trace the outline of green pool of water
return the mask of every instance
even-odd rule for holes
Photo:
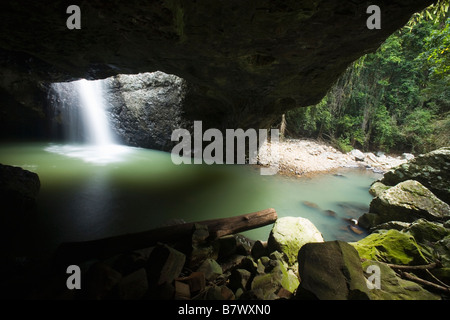
[[[276,209],[279,217],[288,216],[300,216],[310,219],[322,233],[326,240],[354,241],[364,237],[350,231],[346,219],[357,218],[366,211],[372,198],[368,191],[370,184],[381,176],[370,171],[361,169],[342,169],[339,174],[318,174],[308,178],[289,177],[277,175],[263,176],[259,174],[259,169],[251,166],[223,165],[173,165],[169,153],[132,147],[118,146],[102,149],[80,145],[69,145],[45,143],[0,144],[0,163],[18,166],[39,174],[41,186],[38,202],[39,214],[32,223],[33,234],[21,235],[20,238],[30,236],[36,248],[52,250],[62,241],[83,241],[151,229],[181,219],[187,222],[233,216],[256,211],[271,207]],[[243,233],[251,238],[266,240],[270,231],[270,226]],[[316,204],[317,208],[305,205],[305,201]],[[332,210],[336,215],[331,215],[325,211]],[[24,221],[24,225],[32,222]]]

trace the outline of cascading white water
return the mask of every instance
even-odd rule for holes
[[[108,120],[106,112],[106,105],[104,97],[104,88],[105,84],[103,80],[90,81],[82,79],[74,82],[58,83],[53,83],[51,86],[52,91],[50,95],[54,110],[54,117],[62,128],[64,139],[71,144],[55,145],[46,148],[47,151],[64,155],[83,159],[84,161],[102,164],[121,161],[120,155],[129,152],[132,148],[115,144],[112,132]]]
[[[84,116],[84,120],[88,131],[89,142],[95,145],[104,146],[113,144],[113,139],[105,111],[105,108],[103,96],[103,82],[98,80],[96,81],[88,81],[83,79],[78,81],[73,82],[74,87],[79,94],[80,102],[80,107]]]

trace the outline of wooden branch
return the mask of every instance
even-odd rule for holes
[[[415,282],[422,285],[434,288],[434,289],[445,292],[446,293],[450,293],[450,288],[442,286],[426,280],[422,279],[407,272],[400,272],[401,276],[407,279]]]
[[[68,266],[66,265],[75,264],[94,258],[106,257],[125,252],[145,248],[154,245],[158,242],[169,243],[178,241],[184,239],[190,240],[193,228],[196,223],[207,226],[210,234],[210,239],[215,239],[220,237],[253,229],[274,223],[277,218],[276,210],[271,208],[260,211],[233,217],[201,221],[170,226],[155,229],[138,233],[121,235],[92,241],[64,243],[57,249],[55,256],[55,262],[59,265]]]
[[[432,263],[425,265],[412,265],[414,266],[407,265],[403,265],[391,264],[387,263],[387,265],[393,269],[402,270],[427,270],[432,269],[438,266],[438,263],[432,262],[434,263]]]

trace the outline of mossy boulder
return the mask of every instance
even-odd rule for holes
[[[441,298],[439,296],[428,291],[418,284],[411,281],[405,280],[397,276],[394,270],[393,270],[386,264],[371,260],[362,261],[362,268],[367,271],[369,267],[373,265],[378,266],[380,278],[380,287],[369,290],[369,296],[371,300],[437,300]],[[368,273],[366,273],[367,278],[373,273]]]
[[[418,181],[429,189],[438,197],[446,203],[450,203],[450,147],[444,147],[419,156],[407,163],[401,165],[387,172],[381,181],[384,185],[394,186],[401,182],[408,180],[414,180]]]
[[[376,197],[381,195],[382,193],[390,188],[390,186],[386,186],[386,185],[378,181],[375,181],[371,186],[369,190],[369,192],[372,196]]]
[[[444,221],[450,218],[450,206],[438,198],[429,190],[419,182],[414,180],[407,180],[385,191],[381,194],[373,199],[370,205],[370,213],[377,215],[363,218],[369,221],[367,226],[372,227],[377,224],[384,223],[390,221],[394,221],[412,222],[418,219],[423,218],[432,221]]]
[[[369,298],[368,288],[366,282],[358,253],[352,246],[345,242],[339,241],[329,241],[321,243],[309,243],[304,245],[300,250],[298,256],[299,272],[299,276],[301,280],[297,293],[297,298],[308,298],[330,300],[365,299]]]
[[[351,244],[358,252],[360,257],[364,259],[404,265],[416,265],[429,263],[427,255],[423,248],[419,245],[411,234],[393,229],[389,230],[381,230],[371,234],[357,242]]]
[[[298,253],[301,247],[307,243],[316,242],[323,242],[324,240],[322,235],[310,220],[300,217],[283,217],[278,219],[273,226],[268,241],[268,246],[269,252],[278,251],[285,253],[288,259],[290,265],[294,264],[297,260]]]
[[[450,234],[450,229],[444,227],[442,223],[431,222],[424,219],[419,219],[409,225],[405,230],[409,232],[415,238],[418,243],[429,242],[435,242],[443,239]]]

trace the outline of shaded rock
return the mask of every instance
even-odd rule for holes
[[[374,288],[368,291],[369,296],[371,300],[437,300],[441,298],[439,296],[428,291],[418,284],[414,282],[403,279],[397,276],[394,270],[393,270],[385,264],[375,261],[367,260],[362,263],[362,269],[367,270],[369,266],[374,265],[378,266],[380,271],[380,289]],[[369,277],[371,274],[366,273]]]
[[[406,231],[413,235],[417,242],[422,243],[426,241],[429,242],[435,242],[443,239],[450,234],[450,229],[444,227],[442,224],[428,221],[424,219],[418,219],[403,230]]]
[[[230,288],[236,291],[240,288],[245,290],[249,288],[248,284],[252,282],[248,280],[250,280],[252,276],[252,273],[245,269],[241,269],[237,268],[239,269],[234,269],[231,273],[229,279],[229,284]]]
[[[430,190],[439,198],[445,202],[450,204],[450,147],[444,147],[419,156],[409,162],[399,166],[387,172],[384,176],[381,182],[387,185],[394,186],[399,183],[408,180],[414,180],[418,181]]]
[[[263,256],[266,256],[268,252],[267,247],[268,246],[267,242],[263,242],[259,240],[253,244],[251,251],[251,254],[254,259],[257,260]]]
[[[208,281],[212,281],[222,274],[222,267],[214,260],[209,258],[204,261],[196,271],[204,273],[205,279]]]
[[[358,225],[366,229],[370,229],[374,228],[378,225],[380,224],[378,214],[374,213],[365,213],[359,217],[358,221]]]
[[[125,277],[124,276],[118,285],[118,294],[120,299],[127,300],[132,300],[141,299],[144,295],[148,289],[148,281],[146,272],[144,268],[142,268]]]
[[[197,299],[206,300],[234,300],[235,298],[234,294],[229,288],[224,285],[220,286],[211,286],[202,294],[195,298]]]
[[[202,272],[192,272],[189,276],[177,278],[175,282],[175,283],[180,282],[182,282],[188,286],[190,292],[189,296],[192,296],[197,294],[205,289],[206,283],[205,274]],[[180,295],[185,296],[185,286],[179,285],[180,293]]]
[[[174,285],[175,289],[175,299],[178,300],[187,300],[191,298],[191,294],[189,285],[186,283],[179,281],[175,281]]]
[[[446,235],[443,239],[431,244],[427,244],[426,246],[432,253],[432,255],[435,260],[439,260],[442,266],[441,268],[431,269],[431,273],[445,283],[450,286],[450,235]]]
[[[0,164],[0,191],[3,196],[6,193],[14,197],[35,200],[38,195],[40,187],[40,182],[39,178],[37,174],[23,169],[19,167],[12,166]]]
[[[396,264],[411,265],[425,264],[429,263],[423,252],[423,248],[419,245],[411,234],[404,232],[398,231],[394,229],[382,230],[371,234],[357,242],[351,243],[358,252],[360,257],[365,259],[378,261]]]
[[[151,253],[147,262],[146,267],[149,283],[150,286],[159,285],[166,283],[171,283],[176,278],[180,275],[182,269],[185,263],[186,258],[184,254],[166,245],[158,244]]]
[[[308,201],[304,201],[301,203],[307,207],[315,209],[319,209],[319,207],[316,203]]]
[[[253,259],[251,256],[245,256],[240,262],[238,266],[238,268],[244,269],[248,271],[253,274],[254,273],[256,272],[257,268],[257,264]]]
[[[417,219],[422,218],[432,221],[444,221],[450,217],[450,206],[439,199],[430,191],[417,181],[411,180],[407,180],[383,192],[380,196],[373,199],[370,205],[370,213],[377,213],[376,224],[394,220],[398,221],[411,222]]]
[[[2,219],[12,217],[20,213],[25,213],[34,210],[36,205],[36,201],[40,188],[40,180],[37,174],[18,167],[0,164],[0,201],[2,208]]]
[[[390,187],[385,185],[382,183],[378,181],[375,181],[371,186],[369,190],[369,192],[372,196],[376,197],[381,195],[384,191],[388,190]]]
[[[112,263],[112,267],[123,275],[125,276],[145,266],[146,263],[154,247],[149,247],[149,248],[138,250],[131,252],[122,254],[115,259]]]
[[[401,231],[409,227],[410,225],[410,223],[403,222],[399,221],[391,221],[377,225],[374,228],[370,229],[373,231],[382,230],[387,230],[394,229],[400,231]]]
[[[92,299],[99,300],[111,298],[116,294],[113,291],[122,280],[122,275],[107,265],[101,262],[97,262],[91,266],[86,274],[85,279],[81,287],[86,289],[83,292],[86,296],[87,299]],[[83,276],[82,279],[83,282]]]
[[[192,244],[191,251],[188,258],[190,268],[198,267],[203,261],[209,258],[216,260],[219,254],[219,248],[220,244],[216,241],[208,241],[209,233],[207,226],[196,223],[193,228],[192,237]]]
[[[336,212],[332,210],[324,210],[324,212],[327,216],[334,217],[336,216]]]
[[[298,278],[292,271],[287,269],[284,264],[277,260],[273,260],[276,262],[276,266],[268,273],[255,276],[251,284],[251,290],[256,296],[259,299],[270,300],[277,299],[280,297],[276,294],[283,288],[293,294],[297,288],[299,284]]]
[[[232,235],[222,237],[218,239],[219,250],[218,254],[218,258],[219,260],[223,260],[231,256],[236,252],[237,242],[236,238]]]
[[[369,295],[360,260],[358,253],[353,247],[345,242],[339,241],[331,241],[333,242],[313,243],[305,244],[300,250],[298,254],[299,274],[301,281],[296,295],[301,298],[311,298],[325,300],[369,299]]]
[[[270,233],[268,241],[268,246],[269,252],[278,251],[285,253],[290,264],[294,264],[297,258],[298,252],[304,244],[312,242],[322,242],[324,241],[321,233],[309,220],[301,217],[284,217],[277,219]]]

